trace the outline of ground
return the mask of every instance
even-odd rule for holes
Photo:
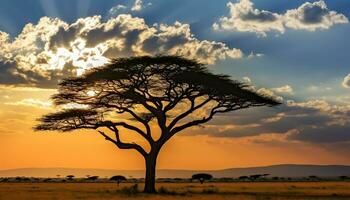
[[[131,189],[133,184],[129,183],[122,184],[118,187],[112,183],[0,183],[0,200],[33,200],[45,200],[49,199],[56,200],[84,199],[93,200],[107,199],[112,200],[130,199],[143,200],[172,200],[176,199],[185,200],[209,200],[213,199],[218,200],[305,200],[321,199],[326,200],[341,200],[350,199],[350,182],[254,182],[246,183],[206,183],[202,185],[198,183],[158,183],[157,186],[161,194],[154,195],[138,194],[134,194]],[[138,184],[140,190],[143,184]]]

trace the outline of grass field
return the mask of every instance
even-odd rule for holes
[[[0,183],[0,200],[42,200],[46,199],[59,200],[82,199],[96,200],[103,199],[114,199],[112,200],[131,199],[142,200],[147,199],[152,200],[179,199],[184,200],[188,199],[199,200],[207,200],[211,199],[218,200],[287,200],[307,200],[318,199],[331,200],[350,199],[350,182],[254,182],[246,183],[206,183],[202,185],[195,183],[161,183],[157,184],[158,188],[161,193],[156,195],[148,195],[140,193],[135,193],[130,190],[132,184],[123,184],[119,187],[112,183]],[[142,190],[142,184],[140,184],[138,189]]]

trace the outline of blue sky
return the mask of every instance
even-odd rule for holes
[[[350,57],[347,49],[350,45],[350,41],[345,38],[350,32],[350,26],[346,24],[336,25],[328,29],[310,32],[302,30],[288,30],[284,34],[268,33],[268,37],[257,37],[255,33],[229,32],[216,32],[212,30],[211,25],[222,16],[228,15],[229,11],[226,6],[227,0],[210,1],[194,0],[190,1],[182,0],[153,1],[147,0],[142,4],[153,3],[137,13],[127,9],[121,10],[120,13],[130,13],[134,16],[143,17],[147,24],[160,23],[172,24],[176,21],[190,24],[192,33],[199,39],[221,41],[232,47],[239,48],[245,53],[255,52],[265,54],[263,58],[222,61],[218,63],[219,67],[215,70],[231,74],[235,77],[247,76],[253,79],[256,84],[274,87],[285,84],[289,84],[297,89],[298,98],[304,99],[309,98],[305,88],[313,86],[327,86],[334,88],[334,94],[349,92],[341,87],[341,81],[350,72]],[[5,0],[0,3],[0,30],[8,33],[13,37],[20,33],[25,25],[29,23],[37,23],[42,16],[58,17],[67,22],[73,22],[80,18],[95,15],[101,15],[106,21],[109,17],[108,10],[117,5],[124,5],[131,7],[135,1],[116,1],[108,0],[104,1],[90,0],[29,0],[25,1],[15,0]],[[289,9],[296,8],[305,2],[301,0],[289,0],[277,1],[267,0],[265,1],[254,1],[256,8],[278,13],[282,13]],[[343,14],[349,18],[350,12],[350,2],[345,0],[325,1],[329,9]]]
[[[350,41],[348,37],[350,33],[350,0],[308,0],[239,0],[232,1],[222,0],[133,0],[127,1],[95,0],[4,0],[0,2],[0,30],[5,39],[0,44],[5,52],[0,51],[0,85],[22,86],[54,88],[60,79],[73,74],[67,66],[72,64],[79,68],[84,64],[95,66],[104,62],[108,58],[128,55],[182,52],[192,58],[197,58],[202,62],[210,64],[210,69],[217,73],[229,74],[236,79],[255,85],[254,90],[273,95],[283,100],[286,106],[267,114],[265,111],[239,124],[247,126],[252,125],[252,120],[261,123],[258,129],[252,129],[248,135],[258,135],[272,132],[285,135],[287,139],[311,142],[339,142],[340,137],[344,142],[350,142],[350,120],[350,57],[349,53]],[[99,55],[87,63],[79,63],[73,49],[82,44],[88,55]],[[101,20],[96,18],[91,32],[83,29],[93,15],[101,15]],[[128,23],[127,28],[119,24],[110,32],[106,31],[108,23]],[[147,33],[151,36],[141,44],[136,43],[142,33]],[[34,34],[29,34],[22,29],[30,23],[34,24],[32,28],[27,29]],[[117,38],[121,36],[127,47],[121,47]],[[84,21],[83,27],[75,26],[77,19]],[[50,20],[38,22],[44,17],[50,17]],[[137,30],[131,29],[133,23],[137,24]],[[294,127],[286,126],[296,122],[296,117],[298,122]],[[141,7],[132,9],[138,1]],[[110,40],[114,40],[113,47],[108,46]],[[235,135],[226,132],[220,136]],[[191,52],[191,48],[198,48],[197,52]],[[260,120],[271,119],[268,124]],[[48,35],[41,36],[40,30]],[[121,30],[127,29],[126,36]],[[242,131],[239,135],[244,135],[247,131]],[[332,130],[338,130],[333,135]]]

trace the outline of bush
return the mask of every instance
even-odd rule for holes
[[[214,187],[210,187],[212,188],[204,188],[202,192],[204,194],[214,194],[219,192],[218,188]]]
[[[188,191],[182,191],[170,190],[163,186],[162,186],[158,189],[158,193],[160,194],[167,195],[179,195],[183,196],[187,194],[188,193],[192,193]]]
[[[158,193],[162,194],[166,194],[169,193],[168,189],[163,186],[162,186],[158,189]]]
[[[139,193],[138,188],[138,184],[135,184],[129,187],[123,187],[120,191],[120,193],[128,195],[135,195]]]

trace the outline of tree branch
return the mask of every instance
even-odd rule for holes
[[[151,129],[147,121],[143,119],[139,116],[133,111],[129,109],[128,110],[127,108],[123,110],[128,113],[134,117],[134,118],[145,126],[146,130],[146,134],[150,137],[151,137]],[[153,138],[152,139],[153,141]]]
[[[123,143],[120,139],[118,130],[115,131],[116,139],[117,140],[112,139],[112,138],[102,131],[99,131],[98,129],[98,131],[101,135],[105,137],[105,139],[113,143],[120,149],[134,149],[138,151],[138,152],[144,156],[147,156],[147,154],[145,150],[140,146],[134,143]]]
[[[116,126],[120,126],[125,128],[136,132],[144,138],[151,144],[152,144],[153,140],[153,138],[151,136],[140,129],[136,127],[125,122],[118,122],[104,121],[106,122],[102,122],[98,127],[102,127],[101,125],[105,126],[107,127],[111,125]]]
[[[212,100],[213,99],[209,98],[205,100],[201,103],[196,106],[195,105],[195,99],[189,100],[191,101],[191,105],[189,109],[185,112],[181,114],[177,117],[169,124],[168,128],[171,129],[182,119],[183,119],[198,109],[202,107]]]

